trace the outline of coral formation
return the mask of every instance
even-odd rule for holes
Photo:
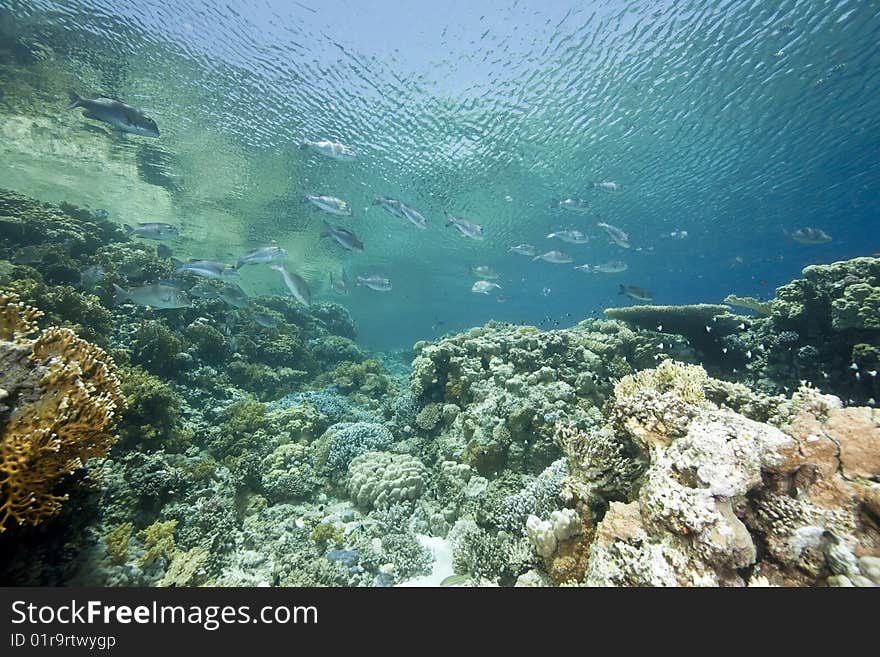
[[[425,489],[426,470],[418,459],[408,455],[374,451],[358,456],[351,461],[348,472],[348,491],[353,502],[363,508],[377,508],[408,500],[413,501],[419,498]]]
[[[16,296],[0,291],[0,361],[3,365],[0,377],[0,419],[2,426],[0,441],[0,532],[9,528],[12,522],[36,524],[57,513],[67,496],[56,494],[56,488],[63,477],[84,466],[89,459],[105,457],[115,438],[111,432],[123,402],[112,361],[103,350],[77,337],[67,328],[49,328],[33,339],[26,336],[35,332],[38,311],[21,303]]]

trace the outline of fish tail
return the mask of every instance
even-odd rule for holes
[[[123,229],[125,233],[126,237],[130,237],[134,232],[134,228],[127,224],[123,224]]]
[[[69,110],[81,106],[81,102],[83,99],[75,92],[71,90],[69,93],[70,102],[65,108],[65,110]]]
[[[177,269],[181,268],[184,264],[183,262],[176,258],[172,257],[171,256],[170,261],[171,263],[174,268]]]
[[[619,286],[619,290],[618,294],[621,295],[625,294],[626,292],[625,288],[621,283]]]
[[[123,302],[129,298],[128,292],[124,289],[118,285],[114,283],[113,286],[115,291],[114,300],[113,299],[114,306],[118,305]]]

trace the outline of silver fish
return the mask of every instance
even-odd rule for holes
[[[610,194],[621,194],[623,191],[623,186],[619,183],[611,181],[603,181],[601,182],[596,182],[592,183],[593,187],[600,190]]]
[[[424,216],[414,209],[405,204],[401,204],[405,217],[410,223],[421,229],[427,229],[427,221]]]
[[[577,213],[585,213],[589,211],[589,203],[584,200],[567,198],[563,200],[557,201],[554,204],[556,208]]]
[[[238,277],[239,273],[233,266],[220,262],[204,260],[194,260],[184,263],[172,257],[171,262],[175,268],[173,273],[179,273],[184,272],[212,279],[224,279]]]
[[[596,225],[603,230],[614,243],[623,248],[630,248],[629,235],[619,228],[604,222],[600,222]]]
[[[250,301],[246,293],[237,285],[233,283],[228,283],[219,291],[219,297],[225,302],[233,307],[240,308],[247,306],[250,302]]]
[[[291,294],[301,303],[307,307],[310,305],[311,295],[307,282],[297,274],[289,272],[283,265],[273,265],[269,267],[281,273],[284,282]]]
[[[536,255],[536,248],[529,244],[520,244],[509,248],[509,252],[512,252],[517,254],[531,257]]]
[[[16,251],[12,258],[12,262],[16,264],[38,264],[42,262],[44,258],[44,254],[40,248],[34,245],[29,245],[21,248]]]
[[[471,268],[472,273],[477,276],[481,278],[491,280],[495,280],[499,278],[499,275],[493,270],[489,267],[485,265],[477,266]]]
[[[340,277],[334,277],[332,271],[329,275],[331,289],[338,294],[345,295],[348,293],[346,277],[344,270]]]
[[[477,293],[487,295],[494,289],[501,289],[501,286],[495,283],[485,280],[481,280],[474,283],[471,289],[472,293]]]
[[[238,268],[244,265],[251,264],[258,264],[269,263],[287,256],[286,250],[276,245],[268,246],[257,248],[238,258],[237,263]]]
[[[324,221],[324,229],[321,234],[321,237],[331,237],[342,246],[348,250],[363,251],[364,247],[362,243],[353,232],[341,226],[333,226]]]
[[[557,238],[564,242],[574,244],[584,244],[588,242],[588,237],[581,231],[572,229],[568,230],[561,230],[552,232],[547,235],[547,239]]]
[[[387,292],[392,290],[392,285],[391,280],[383,276],[376,274],[368,276],[356,276],[356,286],[363,286],[376,291]]]
[[[277,324],[277,318],[271,315],[266,314],[262,313],[253,313],[251,317],[256,323],[265,328],[276,328]]]
[[[117,305],[127,300],[139,305],[143,305],[158,309],[171,309],[191,307],[192,303],[186,292],[175,287],[158,284],[143,286],[126,290],[114,284],[115,291],[114,304]]]
[[[300,143],[300,147],[322,155],[329,158],[342,161],[350,161],[355,159],[356,155],[352,149],[340,143],[326,140],[314,141],[303,139]]]
[[[81,272],[79,286],[84,289],[88,290],[93,288],[100,280],[102,280],[106,273],[103,267],[99,265],[91,265]]]
[[[399,200],[380,196],[375,196],[373,203],[375,205],[380,205],[387,211],[395,216],[405,219],[419,228],[424,229],[427,227],[427,221],[420,213]]]
[[[124,132],[155,138],[160,136],[159,130],[154,120],[148,117],[135,108],[117,100],[101,96],[91,99],[86,99],[71,91],[69,95],[71,103],[65,108],[68,110],[80,107],[86,110],[83,115],[109,124]]]
[[[484,239],[483,231],[482,227],[462,217],[457,217],[453,216],[448,213],[445,213],[447,218],[446,225],[447,227],[454,226],[462,235],[471,239],[478,240]]]
[[[314,206],[323,211],[339,216],[352,216],[353,212],[349,205],[344,201],[335,197],[323,195],[322,196],[308,195],[306,197]]]
[[[569,255],[561,251],[553,250],[541,255],[534,257],[533,260],[534,261],[539,259],[552,264],[567,264],[573,261]]]
[[[574,267],[574,269],[582,271],[586,273],[620,273],[625,271],[628,269],[628,265],[621,261],[611,261],[594,265],[586,264]]]
[[[220,292],[214,284],[203,282],[195,285],[188,289],[188,294],[192,297],[205,299],[216,298],[220,297]],[[165,284],[171,284],[171,281],[166,281]]]
[[[810,227],[804,227],[795,231],[790,234],[791,239],[802,244],[815,245],[828,243],[832,241],[832,237],[827,233],[821,229]]]
[[[638,287],[632,286],[625,286],[621,284],[619,287],[618,295],[624,295],[632,299],[639,301],[653,301],[653,295],[648,291]]]
[[[179,235],[178,230],[173,226],[166,223],[151,222],[149,223],[139,223],[136,227],[132,227],[126,224],[123,225],[124,230],[127,237],[137,236],[148,239],[161,240],[171,239]]]

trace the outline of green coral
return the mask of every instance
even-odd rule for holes
[[[174,356],[184,350],[185,345],[183,340],[160,320],[146,320],[138,323],[131,340],[130,347],[132,361],[143,366],[151,372],[168,376],[172,376],[177,373],[178,369]]]
[[[129,554],[129,541],[131,538],[133,530],[133,525],[129,521],[118,525],[104,537],[108,557],[114,564],[122,564],[127,561]]]
[[[258,363],[253,363],[240,359],[234,361],[227,366],[226,373],[233,384],[246,390],[261,400],[266,401],[278,398],[295,391],[302,387],[309,375],[307,371],[299,370],[288,367],[274,367]]]
[[[326,522],[324,523],[319,523],[312,531],[310,535],[311,540],[316,543],[320,551],[324,551],[330,543],[337,548],[343,547],[343,527],[338,527],[332,523]]]
[[[120,369],[121,390],[126,400],[126,409],[119,427],[119,433],[123,444],[129,447],[155,449],[164,448],[170,451],[181,451],[189,445],[192,439],[192,432],[183,426],[179,398],[170,386],[157,377],[138,367],[124,367]]]
[[[761,301],[754,297],[740,297],[734,294],[730,294],[724,299],[724,303],[749,309],[759,315],[768,316],[772,313],[772,302],[768,301]]]
[[[880,330],[880,288],[860,281],[847,286],[842,297],[835,299],[832,303],[832,325],[835,330],[853,329],[866,330]]]
[[[198,354],[204,361],[215,365],[223,362],[228,354],[227,341],[223,333],[203,321],[196,321],[185,329],[184,333],[187,339],[191,343]]]
[[[358,363],[347,361],[340,363],[332,372],[321,375],[316,380],[314,386],[319,387],[334,385],[342,392],[348,394],[356,393],[372,399],[380,399],[386,395],[394,393],[391,382],[384,372],[379,362],[374,359],[369,359]]]
[[[210,445],[212,450],[217,458],[225,458],[231,456],[239,456],[246,451],[253,450],[265,444],[269,437],[268,431],[272,430],[272,421],[268,418],[265,405],[261,403],[251,396],[228,407],[220,417],[220,423]]]
[[[144,565],[160,558],[170,559],[175,547],[174,533],[179,522],[175,519],[165,521],[157,521],[139,532],[138,536],[144,544],[146,550],[139,560],[140,565]]]

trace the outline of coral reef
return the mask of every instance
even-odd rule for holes
[[[83,467],[89,459],[105,457],[116,438],[111,432],[116,420],[115,413],[123,408],[123,401],[112,361],[103,350],[77,337],[67,328],[49,328],[33,338],[27,337],[35,332],[38,311],[21,303],[16,296],[0,291],[0,360],[2,364],[0,409],[0,532],[9,529],[13,522],[35,524],[58,513],[61,504],[68,496],[56,494],[56,488],[65,476]]]
[[[422,463],[414,457],[404,454],[393,454],[385,452],[368,452],[353,459],[349,466],[348,475],[349,479],[348,486],[349,495],[354,503],[363,508],[377,508],[408,500],[418,500],[425,488],[426,471]]]

